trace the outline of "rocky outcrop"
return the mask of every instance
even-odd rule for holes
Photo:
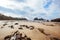
[[[52,19],[51,22],[60,22],[60,18],[55,18],[57,19]]]

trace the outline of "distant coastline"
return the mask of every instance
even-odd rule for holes
[[[23,20],[28,21],[28,19],[26,18],[20,18],[8,16],[1,14],[0,15],[0,21],[3,20]],[[49,20],[42,18],[37,18],[37,17],[32,20],[34,21],[38,21],[49,22],[49,21],[52,22],[60,22],[60,18],[57,18]]]

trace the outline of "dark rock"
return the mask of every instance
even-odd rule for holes
[[[12,37],[14,37],[12,40],[31,40],[31,38],[27,37],[27,35],[24,36],[22,36],[23,34],[18,32],[18,31],[14,32],[14,34],[11,35],[9,35],[4,38],[4,40],[11,40]],[[16,38],[15,37],[16,37]]]
[[[21,27],[19,28],[17,29],[24,29]]]
[[[29,29],[29,26],[26,25],[25,27],[28,29]]]
[[[26,27],[26,25],[19,25],[22,27]]]
[[[3,26],[6,26],[8,24],[3,24]]]
[[[57,19],[52,19],[51,22],[60,22],[60,18],[55,18]]]
[[[4,36],[4,40],[10,40],[11,36],[12,35],[9,35],[5,37]]]
[[[30,30],[33,30],[34,28],[34,26],[30,26]]]
[[[18,23],[15,23],[15,25],[18,25]]]
[[[60,39],[54,37],[53,39],[53,37],[49,39],[54,40],[60,40]]]
[[[31,40],[31,38],[27,38],[27,40]]]
[[[3,28],[5,27],[0,27]]]
[[[10,27],[10,28],[14,29],[13,25],[12,25],[8,27]]]

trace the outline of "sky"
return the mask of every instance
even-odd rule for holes
[[[15,17],[19,17],[20,19],[20,17],[24,18],[24,17],[31,20],[36,17],[40,18],[49,19],[50,20],[56,18],[60,18],[60,0],[0,0],[0,13],[5,15]]]

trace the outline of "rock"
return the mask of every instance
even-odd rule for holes
[[[33,30],[34,28],[34,26],[30,26],[30,30]]]
[[[30,28],[26,25],[25,27],[28,29]]]
[[[18,25],[18,23],[15,23],[15,25]]]
[[[31,40],[31,38],[27,38],[27,40]]]
[[[8,24],[3,24],[3,26],[6,26]]]
[[[17,29],[24,29],[21,27],[19,28]]]
[[[18,32],[17,30],[15,33],[14,31],[14,34],[6,36],[4,39],[5,40],[30,40],[32,39],[26,36],[28,35],[23,36],[23,34]]]
[[[10,28],[14,29],[13,25],[12,25],[8,27],[10,27]]]
[[[52,40],[60,40],[60,39],[53,37],[49,38]]]
[[[10,40],[11,36],[12,35],[9,35],[5,37],[4,36],[4,40]]]

